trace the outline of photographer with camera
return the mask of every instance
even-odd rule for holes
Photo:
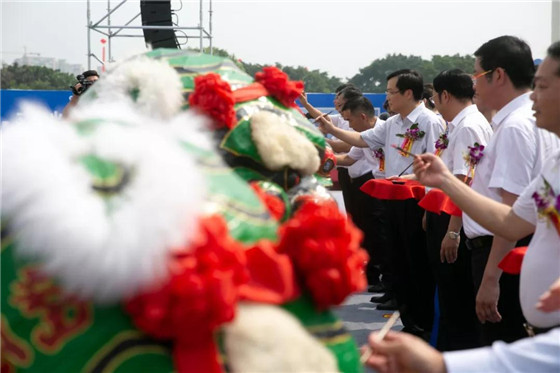
[[[78,83],[70,87],[72,91],[72,96],[69,102],[65,107],[62,114],[63,118],[69,117],[68,116],[71,108],[75,106],[78,102],[81,95],[92,85],[99,79],[99,75],[96,70],[89,70],[84,72],[80,75],[76,76]]]

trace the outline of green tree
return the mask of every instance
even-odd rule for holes
[[[71,74],[62,72],[45,67],[39,66],[20,66],[17,64],[8,65],[4,64],[0,72],[1,80],[0,84],[2,89],[18,89],[41,90],[68,90],[70,85],[76,83],[75,77]]]
[[[455,68],[459,68],[467,72],[472,71],[474,62],[474,57],[467,55],[463,56],[456,54],[452,56],[446,55],[434,55],[431,60],[425,60],[418,56],[407,56],[400,54],[392,54],[380,59],[374,60],[371,64],[366,67],[359,70],[360,72],[349,80],[364,92],[380,93],[385,91],[386,85],[386,76],[393,71],[406,68],[417,70],[423,75],[425,82],[431,82],[436,75],[441,71]]]
[[[300,80],[304,82],[305,90],[311,92],[329,93],[334,91],[342,82],[340,78],[332,76],[325,72],[317,70],[310,70],[306,67],[300,66],[295,67],[289,66],[284,66],[278,62],[274,64],[289,76],[291,80]],[[251,76],[260,71],[267,65],[249,63],[222,49],[213,47],[213,54],[219,56],[229,58],[241,69]],[[209,50],[207,47],[204,52],[209,54]]]

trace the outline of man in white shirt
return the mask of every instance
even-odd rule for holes
[[[445,213],[438,214],[426,211],[426,230],[428,253],[438,288],[440,316],[436,348],[443,351],[477,347],[480,345],[477,330],[477,321],[475,311],[475,297],[471,272],[471,255],[465,244],[465,238],[461,236],[462,221],[460,216],[451,216]],[[431,98],[436,108],[448,124],[445,132],[440,137],[436,146],[438,153],[450,171],[461,181],[469,183],[469,166],[464,158],[474,143],[486,146],[492,134],[492,130],[488,122],[473,103],[474,90],[471,76],[460,70],[456,69],[442,72],[433,79],[434,94]]]
[[[520,39],[510,36],[503,36],[491,40],[481,46],[476,52],[474,81],[478,99],[487,106],[498,111],[492,120],[494,133],[477,166],[472,186],[473,190],[494,200],[511,206],[521,193],[538,174],[542,166],[545,155],[559,144],[554,135],[535,127],[533,113],[531,109],[530,90],[535,69],[529,46]],[[527,237],[517,242],[508,240],[498,235],[494,236],[467,214],[463,213],[463,225],[467,240],[467,245],[471,250],[473,278],[477,292],[476,303],[476,313],[482,324],[482,342],[487,345],[497,340],[510,342],[527,336],[523,326],[524,320],[519,303],[519,276],[501,273],[498,264],[508,251],[517,246],[526,246],[531,237]]]
[[[398,114],[388,119],[385,124],[360,133],[342,130],[336,127],[326,118],[321,118],[321,126],[324,131],[332,134],[341,140],[358,147],[368,147],[373,150],[383,147],[385,156],[385,175],[390,176],[411,173],[412,158],[393,149],[390,145],[398,145],[414,153],[435,152],[435,142],[444,130],[440,118],[425,107],[421,100],[424,87],[422,76],[416,71],[405,69],[393,72],[387,78],[387,99],[392,110]],[[387,201],[386,205],[390,231],[388,235],[390,242],[391,260],[394,276],[394,287],[405,330],[424,337],[430,332],[433,319],[433,296],[435,287],[427,258],[425,234],[421,226],[423,211],[414,199],[402,201]]]
[[[437,372],[560,372],[560,277],[560,222],[553,219],[560,209],[560,150],[555,150],[546,161],[542,171],[523,192],[512,207],[495,201],[476,193],[455,178],[438,158],[428,153],[416,158],[414,167],[417,178],[427,185],[440,187],[466,212],[487,229],[514,240],[531,232],[535,232],[522,264],[520,296],[524,314],[530,323],[541,328],[554,328],[544,334],[509,345],[497,342],[491,348],[487,348],[440,354],[422,342],[407,335],[391,333],[381,342],[375,341],[375,333],[370,338],[370,345],[375,353],[367,363],[382,373],[388,369],[405,371],[410,370]],[[531,96],[537,126],[560,136],[560,58],[560,42],[556,42],[549,47],[547,56],[540,66],[535,77],[534,91]]]
[[[356,224],[364,233],[363,247],[367,250],[370,257],[366,271],[369,285],[372,286],[379,282],[380,275],[383,275],[385,282],[387,278],[386,268],[387,258],[387,246],[385,209],[382,201],[371,197],[360,190],[361,186],[373,178],[384,177],[384,172],[379,169],[385,163],[376,157],[375,152],[368,148],[352,147],[348,153],[336,155],[337,165],[347,166],[351,181],[350,194],[352,210],[348,212]],[[361,132],[386,123],[376,117],[373,105],[366,97],[363,96],[346,102],[342,112],[343,116],[347,119],[351,128],[357,132]]]
[[[335,126],[347,130],[351,129],[347,121],[341,114],[342,109],[348,100],[351,100],[362,96],[362,92],[351,83],[347,83],[339,86],[335,91],[335,97],[333,103],[338,114],[328,116]],[[350,194],[350,177],[346,166],[337,165],[338,180],[342,193],[346,211],[352,210]],[[315,120],[324,114],[313,106],[308,102],[306,93],[302,92],[298,100],[308,112],[309,116]],[[345,153],[350,150],[351,145],[337,139],[327,139],[326,140],[335,153]]]

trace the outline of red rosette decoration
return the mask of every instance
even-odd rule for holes
[[[240,299],[245,300],[270,304],[282,304],[294,300],[301,295],[292,262],[288,256],[276,251],[275,243],[267,240],[261,240],[246,250],[247,266],[250,276],[250,280],[245,284],[240,287]]]
[[[295,101],[304,89],[304,85],[302,81],[291,81],[286,73],[285,73],[276,67],[264,67],[262,71],[255,74],[255,80],[263,85],[271,95],[287,107],[297,107]]]
[[[285,253],[290,257],[294,264],[296,272],[311,295],[318,310],[324,310],[330,306],[342,303],[347,296],[353,292],[363,290],[367,283],[364,273],[364,268],[368,260],[368,255],[360,246],[362,232],[351,223],[339,210],[335,202],[317,203],[309,201],[303,204],[296,212],[293,217],[280,228],[280,241],[277,248],[279,252]]]
[[[170,275],[167,282],[134,297],[126,303],[126,309],[136,326],[151,336],[161,339],[170,339],[174,341],[174,361],[178,372],[221,372],[219,361],[213,335],[214,330],[219,326],[233,319],[240,286],[249,279],[245,267],[246,263],[243,246],[235,241],[229,234],[226,223],[222,217],[216,215],[201,220],[198,234],[187,249],[176,251],[169,266]]]
[[[220,75],[215,73],[209,73],[204,75],[200,75],[194,78],[195,90],[189,97],[189,106],[198,108],[211,117],[217,122],[217,128],[225,127],[229,129],[233,128],[236,123],[236,115],[234,107],[235,101],[230,85],[222,79]]]

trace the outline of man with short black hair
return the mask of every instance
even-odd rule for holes
[[[485,43],[475,53],[475,73],[473,77],[477,97],[486,107],[498,111],[492,119],[494,133],[477,166],[472,185],[473,190],[494,200],[512,206],[522,192],[538,174],[542,167],[544,157],[558,146],[558,138],[550,133],[536,128],[533,115],[530,89],[535,71],[531,51],[528,45],[519,38],[511,36],[501,36]],[[471,250],[473,278],[477,292],[476,303],[476,313],[482,324],[482,344],[489,344],[497,340],[512,342],[527,335],[523,325],[525,321],[519,302],[519,275],[503,274],[497,265],[509,250],[517,246],[526,246],[530,239],[530,235],[517,242],[493,234],[464,213],[463,218],[463,225],[467,240],[467,245]]]
[[[412,172],[410,168],[412,160],[409,156],[392,148],[394,143],[413,153],[434,152],[436,140],[444,130],[439,117],[422,104],[423,77],[415,70],[403,69],[391,73],[387,78],[387,97],[391,110],[398,114],[388,119],[385,124],[362,132],[345,131],[335,127],[328,118],[320,118],[321,125],[325,131],[331,133],[338,138],[357,147],[368,147],[375,150],[382,146],[385,156],[385,175],[390,176]],[[421,226],[423,211],[417,204],[415,198],[403,201],[386,201],[390,232],[388,236],[390,241],[391,261],[394,272],[394,288],[403,323],[406,331],[425,337],[429,335],[433,318],[433,297],[435,287],[428,263],[425,234]],[[379,304],[378,309],[394,309],[393,305]]]
[[[475,295],[472,282],[470,253],[465,244],[465,238],[462,234],[462,220],[460,216],[451,216],[445,213],[437,214],[426,211],[427,244],[430,262],[438,287],[440,318],[438,331],[437,346],[438,350],[456,350],[480,346],[476,329],[478,324],[475,312]],[[438,141],[438,150],[441,158],[449,169],[459,180],[470,184],[469,164],[463,159],[475,143],[486,146],[492,134],[492,130],[488,122],[473,103],[474,90],[471,76],[458,69],[442,71],[433,80],[434,93],[432,97],[435,107],[448,123],[446,131]]]
[[[334,115],[328,115],[329,119],[338,127],[347,130],[351,129],[348,123],[341,114],[343,108],[347,101],[362,96],[362,92],[351,83],[347,83],[339,86],[335,91],[335,97],[333,102],[334,106],[338,113]],[[338,182],[342,193],[345,208],[348,212],[352,210],[350,194],[351,189],[349,172],[346,166],[337,165]],[[314,120],[324,114],[308,102],[306,93],[302,92],[299,97],[299,101],[308,112],[309,116]],[[337,139],[331,139],[327,138],[326,141],[335,153],[346,153],[350,150],[351,145]]]
[[[370,258],[366,270],[366,274],[370,288],[381,287],[380,275],[383,274],[384,285],[388,287],[387,260],[388,251],[387,246],[385,209],[382,201],[371,197],[360,190],[361,186],[371,179],[378,178],[384,178],[384,172],[382,168],[385,162],[376,156],[377,152],[367,148],[352,147],[347,154],[336,154],[337,165],[347,166],[350,178],[350,196],[352,200],[350,206],[347,210],[354,222],[364,233],[363,246],[368,252]],[[384,124],[384,121],[376,117],[373,105],[367,97],[361,96],[347,101],[342,110],[342,114],[354,131],[361,132]]]

